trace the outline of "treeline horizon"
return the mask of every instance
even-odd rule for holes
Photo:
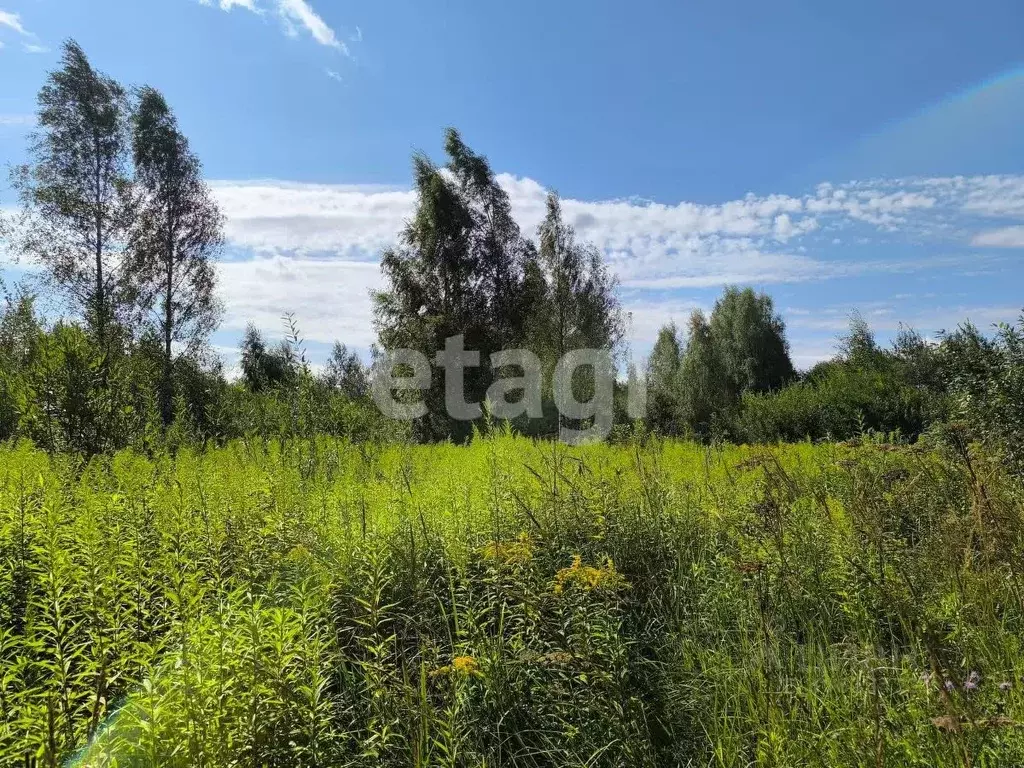
[[[386,421],[369,397],[371,371],[340,339],[319,373],[310,365],[295,316],[285,315],[285,339],[274,345],[251,323],[240,340],[240,378],[230,381],[209,342],[224,313],[217,294],[216,260],[225,246],[223,217],[202,175],[202,167],[160,91],[148,86],[130,89],[94,69],[77,42],[66,42],[60,67],[51,73],[38,94],[38,127],[29,144],[30,163],[12,169],[11,182],[22,203],[16,226],[0,224],[10,252],[40,267],[41,286],[8,289],[0,324],[0,439],[27,438],[50,450],[92,454],[128,446],[146,450],[247,436],[286,437],[332,434],[357,439],[467,440],[491,420],[458,421],[445,413],[440,375],[422,394],[429,414],[409,425]],[[451,336],[464,335],[466,348],[480,352],[482,365],[466,372],[465,399],[479,403],[494,380],[518,374],[514,366],[491,370],[490,353],[527,348],[539,357],[545,378],[543,418],[513,420],[512,429],[536,437],[555,436],[562,421],[553,406],[550,379],[556,363],[570,349],[609,349],[628,379],[615,387],[615,438],[650,432],[705,441],[766,442],[807,439],[847,439],[870,431],[913,440],[963,407],[965,391],[982,392],[1013,357],[1019,330],[1003,326],[991,339],[969,323],[931,343],[907,327],[884,349],[858,314],[835,357],[800,373],[793,364],[784,322],[767,294],[728,286],[709,314],[694,311],[682,333],[674,323],[665,323],[644,366],[635,367],[625,338],[627,316],[617,295],[618,284],[597,247],[582,240],[563,219],[558,194],[548,194],[546,215],[534,238],[521,230],[486,158],[468,147],[454,128],[445,132],[444,166],[417,152],[412,159],[417,208],[380,262],[386,288],[372,294],[377,344],[370,350],[411,349],[432,357]],[[628,417],[625,384],[645,379],[649,396],[646,420]],[[43,318],[35,305],[41,292],[59,301],[66,314],[55,321]],[[594,387],[583,375],[574,381],[583,400]]]

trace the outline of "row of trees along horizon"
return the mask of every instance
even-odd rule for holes
[[[71,40],[38,95],[38,126],[29,145],[30,162],[10,172],[21,206],[16,222],[0,223],[8,252],[39,267],[39,277],[8,290],[0,324],[0,439],[29,438],[45,448],[91,454],[124,447],[154,448],[246,436],[285,437],[333,434],[357,439],[465,440],[491,422],[457,422],[443,412],[443,380],[437,374],[425,394],[429,415],[408,426],[386,422],[369,399],[369,372],[357,354],[338,341],[321,373],[312,373],[294,317],[286,316],[286,339],[274,346],[251,324],[241,340],[241,380],[229,382],[208,341],[224,313],[217,296],[216,260],[225,245],[222,216],[202,175],[201,165],[162,94],[151,86],[129,89],[93,68],[82,49]],[[856,314],[835,358],[799,375],[791,361],[784,324],[768,295],[728,287],[708,316],[694,311],[683,334],[673,323],[663,326],[643,372],[629,367],[629,378],[646,377],[649,399],[647,419],[631,423],[625,412],[625,385],[616,386],[616,437],[644,433],[753,442],[851,437],[873,431],[910,438],[1012,393],[1020,354],[1020,330],[1004,327],[991,339],[968,323],[935,344],[903,328],[890,349],[879,346],[866,323]],[[467,348],[480,351],[482,366],[466,370],[466,400],[478,402],[501,371],[487,367],[490,352],[525,347],[539,355],[548,383],[557,360],[572,348],[608,348],[624,361],[626,316],[617,297],[617,283],[596,247],[579,239],[563,219],[557,194],[548,195],[546,216],[534,241],[521,231],[489,164],[449,128],[445,137],[446,165],[438,166],[422,153],[413,156],[416,211],[380,261],[387,288],[372,295],[380,349],[411,348],[432,356],[451,335],[464,334]],[[558,423],[549,390],[544,392],[544,418],[515,422],[513,428],[536,437],[557,434]],[[36,307],[42,294],[57,300],[61,319],[49,320]],[[575,382],[585,397],[588,381]]]

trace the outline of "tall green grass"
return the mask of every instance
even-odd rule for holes
[[[713,448],[663,441],[570,448],[502,435],[464,447],[352,445],[337,441],[230,444],[222,449],[149,458],[125,452],[83,465],[20,445],[0,449],[0,764],[143,766],[499,766],[1006,766],[1024,764],[1024,598],[1024,493],[981,456],[885,445]]]

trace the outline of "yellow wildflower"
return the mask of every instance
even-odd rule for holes
[[[454,658],[452,666],[455,672],[463,676],[480,675],[479,665],[476,659],[471,656],[459,656]]]
[[[592,566],[583,566],[581,555],[574,555],[571,567],[561,569],[556,575],[553,591],[557,594],[561,593],[569,586],[574,586],[586,591],[605,590],[610,591],[629,588],[629,584],[616,569],[611,558],[607,558],[604,564],[599,569]]]
[[[465,655],[455,657],[450,665],[445,665],[437,668],[429,672],[429,678],[435,678],[454,674],[464,677],[469,677],[473,676],[482,677],[478,661],[472,656]]]
[[[532,543],[527,535],[523,533],[514,541],[490,541],[479,550],[481,556],[485,559],[492,560],[505,565],[524,565],[532,560],[533,552]]]

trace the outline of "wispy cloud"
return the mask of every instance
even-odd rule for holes
[[[632,346],[636,347],[642,351],[656,338],[660,328],[673,321],[681,332],[685,329],[690,314],[695,310],[709,311],[709,306],[681,297],[646,299],[636,296],[625,299],[624,308],[627,314],[627,336]]]
[[[670,318],[682,323],[697,303],[678,292],[714,289],[726,284],[793,285],[875,275],[956,274],[967,276],[1006,257],[964,250],[983,238],[993,216],[1005,217],[1024,188],[1024,177],[894,180],[824,185],[806,196],[752,195],[713,206],[688,202],[665,204],[639,200],[562,200],[565,219],[604,252],[609,265],[622,282],[624,304],[633,314],[633,333],[639,348],[653,339],[659,326]],[[408,188],[352,185],[321,185],[266,181],[258,182],[214,182],[213,189],[227,218],[227,237],[233,246],[256,257],[225,265],[229,325],[241,327],[250,318],[273,330],[282,311],[298,308],[303,329],[311,341],[328,342],[344,330],[358,345],[372,341],[369,289],[381,284],[377,260],[382,249],[392,244],[415,208],[415,193]],[[544,215],[546,188],[535,180],[504,174],[497,177],[509,195],[514,214],[524,232],[533,236]],[[982,321],[1006,314],[1003,307],[986,314],[972,307],[956,307],[940,317],[871,315],[886,330],[900,319],[924,321],[929,329],[970,316]],[[846,327],[846,312],[821,317],[796,311],[795,327],[817,334]],[[928,238],[929,251],[883,257],[877,254],[877,243],[900,244]],[[828,345],[811,338],[807,362]],[[260,279],[246,277],[253,268],[260,270]],[[846,232],[837,245],[835,233]]]
[[[665,287],[702,284],[712,280],[762,280],[773,282],[831,276],[840,267],[830,262],[824,270],[819,259],[801,250],[807,243],[824,252],[840,228],[863,237],[931,237],[938,243],[969,243],[974,234],[960,235],[959,230],[972,227],[981,232],[971,208],[969,189],[958,182],[929,180],[820,187],[814,194],[800,197],[783,195],[749,196],[713,206],[691,203],[664,204],[632,199],[595,201],[563,199],[565,218],[586,238],[603,249],[624,280],[655,288],[653,281],[666,280]],[[270,181],[242,183],[218,182],[214,185],[229,220],[229,235],[239,245],[259,251],[298,254],[342,254],[349,258],[370,259],[392,240],[415,205],[415,192],[404,188],[297,184]],[[533,234],[544,216],[546,188],[535,180],[503,174],[497,178],[507,191],[516,217],[525,232]],[[1007,197],[1024,188],[1024,177],[1014,177],[1003,198],[989,197],[991,205],[1008,205]]]
[[[981,329],[986,330],[1001,322],[1013,322],[1021,313],[1021,308],[1015,305],[991,306],[958,303],[931,309],[907,308],[905,299],[892,299],[882,301],[863,301],[827,306],[801,312],[787,307],[788,327],[794,331],[809,330],[828,331],[838,335],[849,328],[852,313],[856,310],[874,332],[891,333],[902,327],[912,328],[928,336],[933,336],[942,331],[951,331],[968,320]]]
[[[31,126],[35,124],[36,120],[35,116],[30,114],[0,114],[0,126]]]
[[[338,37],[334,31],[312,8],[305,0],[276,0],[277,10],[284,21],[287,29],[291,32],[296,25],[306,30],[317,43],[340,50],[348,56],[348,48]]]
[[[325,69],[325,73],[329,78],[338,82],[344,82],[341,74],[334,70],[328,68]]]
[[[26,30],[21,21],[20,15],[0,9],[0,26],[4,26],[13,30],[23,36],[30,37],[33,35]]]
[[[229,11],[236,6],[240,7],[255,13],[261,13],[255,4],[255,0],[219,0],[216,4],[222,11]],[[214,5],[213,0],[199,0],[200,4],[210,6]]]
[[[965,210],[989,217],[1007,217],[1024,219],[1024,187],[1019,176],[986,176],[971,178],[958,177],[949,181],[958,192],[966,196]]]
[[[19,14],[0,9],[0,27],[5,27],[28,39],[22,46],[23,51],[30,54],[40,54],[49,52],[49,48],[36,42],[38,36],[29,31],[24,25]],[[0,48],[4,48],[4,43],[0,41]]]
[[[266,0],[278,16],[287,35],[297,38],[303,30],[318,44],[334,49],[349,56],[348,47],[337,34],[313,8],[306,0]],[[231,11],[235,6],[257,14],[263,14],[266,10],[255,0],[202,0],[198,0],[202,5],[211,6],[215,5],[224,11]]]
[[[1024,226],[1012,226],[1000,229],[976,234],[971,243],[976,246],[987,247],[1016,248],[1024,248]]]

